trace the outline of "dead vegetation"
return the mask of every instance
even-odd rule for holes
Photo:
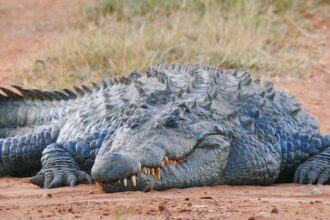
[[[31,57],[33,65],[26,68],[18,75],[22,82],[28,86],[49,87],[69,87],[73,84],[88,83],[92,81],[98,81],[110,75],[117,76],[128,73],[133,70],[143,70],[146,66],[163,62],[198,63],[205,63],[230,68],[250,69],[261,78],[273,78],[277,76],[293,75],[297,77],[309,77],[309,69],[318,62],[316,58],[319,52],[315,48],[315,42],[312,26],[308,18],[317,15],[322,17],[322,4],[327,4],[328,0],[322,1],[303,0],[299,1],[290,0],[268,1],[255,0],[241,1],[213,0],[201,1],[182,0],[178,1],[170,0],[159,1],[155,0],[142,0],[138,1],[130,0],[102,0],[86,6],[81,11],[81,15],[74,24],[69,25],[65,36],[59,41],[51,45],[35,57]]]

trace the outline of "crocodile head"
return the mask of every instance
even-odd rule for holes
[[[181,188],[206,185],[212,185],[219,184],[221,180],[221,172],[226,164],[230,143],[230,136],[226,130],[214,120],[214,115],[209,106],[198,105],[196,102],[184,103],[178,104],[153,105],[145,104],[136,108],[128,123],[118,129],[111,139],[104,143],[97,156],[92,171],[92,175],[95,181],[102,187],[105,192],[112,192],[136,190],[144,191],[155,190],[161,190],[171,188]]]

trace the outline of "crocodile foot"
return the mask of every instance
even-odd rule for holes
[[[323,158],[314,158],[312,159],[307,161],[299,166],[296,171],[294,177],[294,182],[302,184],[304,183],[315,184],[315,183],[320,184],[324,184],[330,181],[330,165],[329,161]]]
[[[70,153],[66,150],[62,148],[60,144],[51,144],[43,151],[43,155],[41,161],[43,166],[36,176],[35,176],[30,179],[31,183],[32,183],[44,188],[54,188],[64,186],[73,186],[79,183],[92,183],[93,181],[90,175],[83,171],[81,171],[78,165]]]
[[[80,170],[64,169],[63,168],[59,169],[54,168],[54,169],[43,170],[41,171],[35,176],[30,179],[30,182],[43,188],[55,188],[63,186],[74,186],[78,184],[79,183],[89,183],[89,184],[93,183],[93,181],[90,175],[85,172]]]

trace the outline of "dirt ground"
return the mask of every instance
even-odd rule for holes
[[[329,219],[330,201],[330,186],[297,185],[291,184],[276,185],[267,187],[259,186],[225,186],[203,187],[183,189],[174,189],[161,192],[131,192],[108,194],[102,193],[93,185],[82,185],[72,188],[68,187],[50,190],[41,189],[28,183],[26,179],[5,178],[0,181],[0,219],[36,219],[40,218],[47,219],[247,219],[324,219]]]
[[[27,178],[0,178],[0,220],[5,219],[251,219],[330,219],[330,186],[283,184],[266,187],[258,186],[223,186],[190,188],[181,190],[175,189],[159,192],[132,192],[108,194],[103,193],[94,185],[81,185],[73,188],[67,187],[50,190],[41,189],[29,183]],[[23,0],[0,0],[0,85],[7,85],[12,82],[11,76],[23,62],[28,62],[29,56],[53,41],[65,31],[64,24],[77,13],[77,6],[82,0]],[[320,58],[320,64],[314,67],[311,79],[303,81],[299,80],[275,83],[276,87],[298,97],[306,108],[316,117],[320,124],[323,132],[330,133],[330,40],[330,21],[315,21],[315,27],[321,30],[322,35],[318,45],[323,52]]]
[[[66,24],[75,17],[82,2],[87,0],[41,0],[22,0],[0,0],[0,79],[2,85],[14,83],[11,76],[19,69],[17,68],[28,62],[31,55],[55,40],[65,31]]]

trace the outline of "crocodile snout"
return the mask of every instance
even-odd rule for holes
[[[124,185],[127,185],[127,178],[130,178],[133,185],[136,185],[136,174],[140,173],[141,167],[141,163],[130,155],[124,152],[113,152],[113,153],[99,157],[96,159],[91,172],[93,179],[97,182],[102,184],[107,183],[114,183],[118,181],[120,182],[122,181]]]

